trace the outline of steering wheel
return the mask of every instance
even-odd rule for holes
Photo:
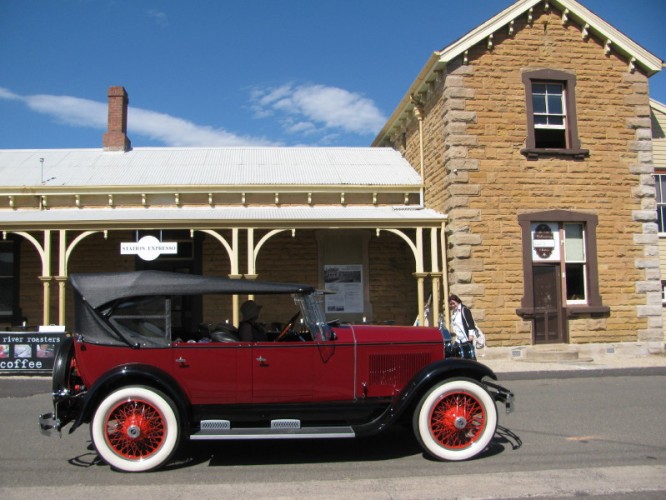
[[[295,313],[285,325],[275,339],[276,342],[284,339],[293,328],[294,324],[301,312],[300,310]]]

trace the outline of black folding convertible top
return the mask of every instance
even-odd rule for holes
[[[115,300],[130,297],[170,295],[227,294],[283,294],[296,293],[307,294],[315,292],[315,288],[309,285],[253,281],[249,280],[158,271],[138,271],[134,272],[72,274],[69,279],[72,286],[91,307],[96,308]]]

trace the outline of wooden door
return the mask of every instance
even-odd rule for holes
[[[561,288],[561,265],[542,265],[533,267],[534,318],[533,339],[535,344],[560,343],[566,342],[567,334],[566,312],[563,307]]]

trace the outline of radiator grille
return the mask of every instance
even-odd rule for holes
[[[428,351],[421,353],[376,354],[370,356],[369,365],[369,384],[374,385],[402,386],[417,372],[431,362],[431,355]]]

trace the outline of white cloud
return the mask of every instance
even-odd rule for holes
[[[234,147],[247,146],[267,146],[276,145],[276,143],[263,139],[251,137],[240,136],[220,128],[197,125],[189,121],[158,112],[136,108],[130,108],[128,114],[128,134],[135,132],[141,135],[163,142],[168,145],[185,147],[204,146]]]
[[[163,143],[168,146],[216,146],[223,147],[246,146],[264,146],[277,145],[276,143],[262,138],[238,135],[220,128],[199,125],[189,121],[166,114],[139,108],[130,107],[128,111],[128,134],[131,140],[133,134],[144,136]],[[108,104],[70,96],[40,95],[21,96],[7,89],[0,87],[0,99],[21,101],[33,111],[50,116],[60,123],[75,126],[105,130],[107,125]]]
[[[51,116],[61,123],[76,126],[81,126],[104,129],[107,125],[107,105],[95,101],[79,98],[67,96],[41,95],[24,96],[22,99],[28,107],[34,111]]]
[[[351,92],[341,88],[317,84],[313,85],[300,85],[296,86],[289,84],[274,88],[256,89],[251,94],[255,116],[264,117],[276,113],[280,113],[290,116],[303,117],[296,122],[314,122],[327,129],[336,129],[353,133],[368,135],[377,133],[385,122],[386,118],[375,105],[373,101],[357,93]],[[292,128],[292,122],[287,121],[286,129]]]
[[[21,98],[20,96],[12,92],[5,88],[1,87],[0,88],[0,99],[11,100],[20,100]]]

